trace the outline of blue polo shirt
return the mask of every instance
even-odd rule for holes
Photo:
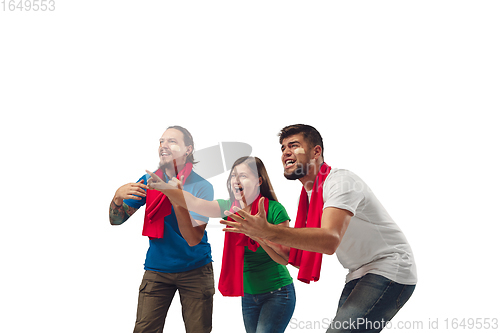
[[[205,230],[202,240],[196,246],[190,247],[180,232],[174,210],[172,208],[172,213],[164,218],[165,225],[163,239],[149,239],[150,245],[148,249],[144,266],[145,270],[157,271],[167,273],[174,273],[183,272],[198,268],[212,262],[211,249],[207,236],[207,232]],[[205,200],[212,201],[214,194],[212,185],[206,180],[193,171],[185,181],[183,189],[197,197]],[[140,200],[127,199],[123,202],[131,207],[139,208],[147,203],[145,197]],[[208,222],[209,218],[190,211],[191,216],[196,220]],[[139,178],[146,184],[150,176],[147,174]],[[165,174],[165,179],[169,178]]]

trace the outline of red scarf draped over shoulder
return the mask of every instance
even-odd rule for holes
[[[156,190],[151,189],[147,191],[146,200],[146,206],[142,236],[147,236],[151,239],[163,238],[164,230],[164,218],[171,214],[172,206],[167,196],[161,192]],[[192,171],[193,164],[188,162],[178,174],[177,177],[179,180],[181,176],[184,176],[184,183]],[[162,170],[158,169],[155,172],[161,179],[165,181],[165,177]]]
[[[225,232],[225,236],[221,272],[219,280],[218,288],[223,296],[244,296],[243,279],[244,258],[245,246],[247,246],[251,251],[255,252],[260,245],[258,242],[256,242],[244,234],[240,233]],[[260,194],[253,202],[251,208],[251,214],[254,215],[258,213],[259,207],[259,201],[262,196]],[[266,197],[264,202],[267,217],[269,201]],[[239,207],[239,203],[237,201],[232,203],[232,207]],[[228,217],[228,221],[235,221],[229,217]]]
[[[324,202],[323,199],[323,184],[331,169],[326,163],[322,163],[319,172],[315,179],[311,196],[309,202],[307,192],[303,186],[298,207],[296,222],[294,228],[320,228]],[[312,281],[318,281],[320,277],[320,273],[322,260],[322,253],[313,252],[291,248],[290,247],[289,263],[295,266],[299,266],[298,280],[308,284]]]

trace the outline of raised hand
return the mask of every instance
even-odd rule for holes
[[[184,175],[182,175],[180,180],[175,177],[169,180],[168,185],[174,187],[172,188],[177,188],[182,190],[183,188]]]
[[[122,186],[117,190],[113,199],[114,203],[119,206],[123,203],[123,200],[128,199],[140,200],[146,196],[146,192],[147,186],[145,185],[143,180],[139,181],[141,182],[135,183],[129,183]]]
[[[266,238],[266,236],[270,227],[269,223],[267,222],[267,218],[264,203],[264,198],[261,198],[259,202],[259,207],[258,211],[256,215],[252,215],[248,213],[243,210],[239,210],[238,213],[240,215],[235,214],[231,214],[228,210],[223,213],[227,215],[235,222],[222,220],[219,222],[233,228],[224,228],[223,231],[237,233],[243,233],[247,235],[252,238]]]
[[[147,173],[151,176],[148,180],[147,186],[151,189],[162,191],[161,190],[177,189],[178,188],[177,184],[173,184],[167,183],[160,178],[159,176],[154,173],[150,171],[146,170]]]

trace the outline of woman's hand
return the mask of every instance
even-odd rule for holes
[[[169,180],[168,185],[182,190],[183,188],[184,175],[183,177],[182,175],[180,180],[175,177]]]
[[[177,183],[173,183],[171,179],[168,184],[159,177],[159,176],[154,173],[147,170],[145,171],[152,177],[148,179],[148,180],[147,184],[150,189],[158,190],[159,191],[163,190],[167,190],[178,189],[179,188]],[[177,180],[177,177],[173,179]]]

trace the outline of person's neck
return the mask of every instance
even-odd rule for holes
[[[319,172],[321,166],[323,162],[322,160],[318,160],[313,163],[311,163],[308,167],[308,174],[305,176],[299,179],[301,182],[306,191],[311,191],[313,188],[315,179]]]
[[[240,207],[247,212],[250,212],[251,210],[252,205],[254,200],[257,200],[257,197],[252,200],[248,201],[247,201],[246,197],[245,200],[238,200]]]
[[[175,171],[174,163],[172,163],[172,164],[165,167],[164,171],[165,173],[168,177],[170,179],[177,176],[176,172]],[[177,170],[177,172],[179,172],[184,168],[185,164],[176,164]],[[179,162],[174,162],[177,163]]]
[[[239,204],[242,209],[243,210],[247,212],[249,212],[251,209],[251,204],[246,204],[243,200],[239,200]]]

